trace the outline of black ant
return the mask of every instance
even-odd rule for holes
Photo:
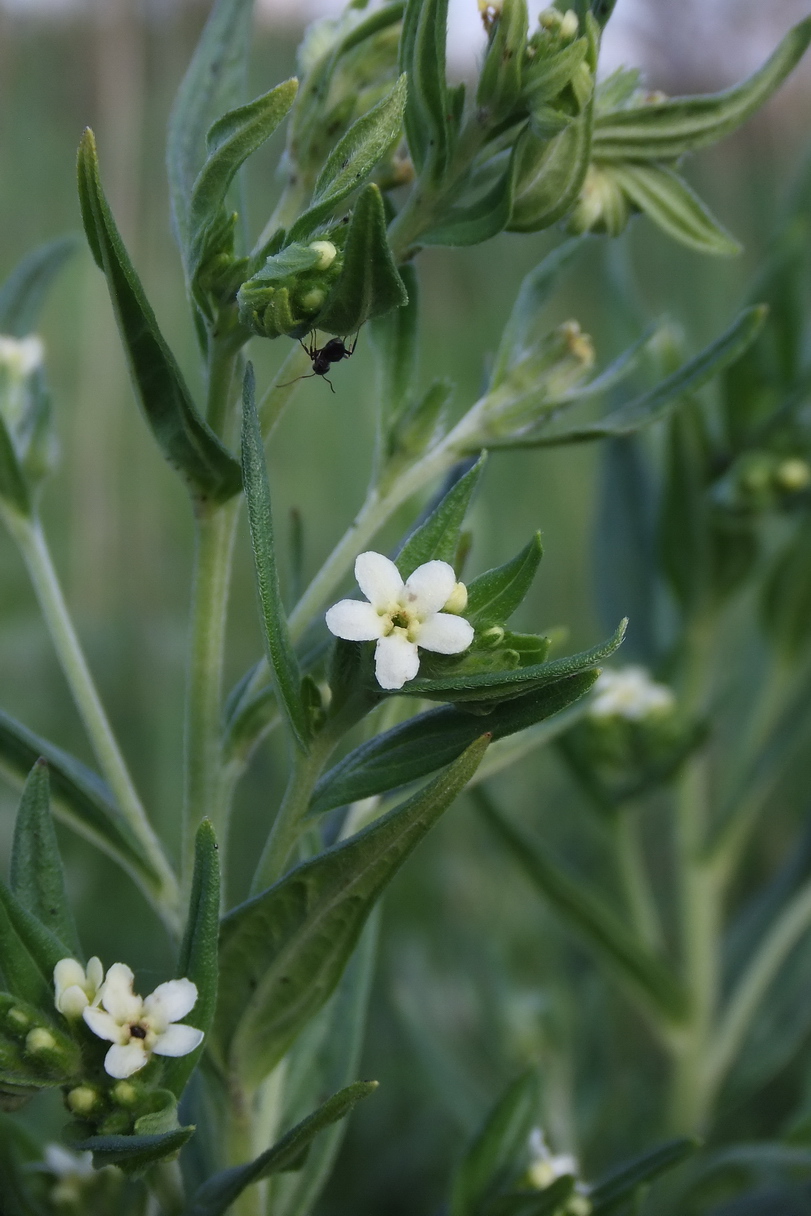
[[[316,347],[314,335],[309,345],[299,338],[300,344],[307,354],[311,361],[313,369],[311,373],[298,377],[294,380],[278,387],[285,387],[296,382],[301,379],[316,376],[322,376],[330,387],[332,392],[336,392],[326,373],[330,370],[331,365],[351,356],[354,352],[358,338],[357,333],[351,346],[347,347],[343,339],[336,337],[329,339],[323,347]]]

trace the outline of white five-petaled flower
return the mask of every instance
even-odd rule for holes
[[[22,339],[6,335],[0,334],[0,366],[8,372],[15,379],[23,379],[29,375],[43,363],[44,349],[41,339],[35,335],[31,335]]]
[[[633,721],[641,721],[651,716],[671,709],[676,701],[670,688],[653,680],[645,668],[640,666],[629,666],[615,670],[606,670],[601,673],[594,686],[594,696],[589,711],[590,715],[597,718],[620,717]]]
[[[376,641],[375,670],[378,683],[387,690],[398,689],[417,675],[419,668],[418,648],[442,654],[456,654],[467,650],[474,638],[473,625],[454,612],[464,611],[467,595],[462,584],[458,584],[452,567],[444,561],[434,560],[419,566],[404,582],[394,562],[379,553],[365,551],[355,561],[355,577],[368,602],[343,600],[331,607],[326,615],[327,626],[335,636],[351,641]]]
[[[559,1178],[566,1176],[578,1177],[579,1169],[577,1158],[571,1154],[553,1154],[547,1144],[543,1131],[539,1127],[535,1127],[530,1134],[529,1143],[530,1164],[527,1173],[528,1182],[539,1190],[546,1190]],[[589,1189],[584,1183],[576,1182],[575,1194],[571,1196],[565,1210],[568,1216],[589,1216],[592,1206],[587,1197]]]
[[[185,977],[160,984],[152,994],[144,999],[133,992],[133,972],[125,964],[117,963],[111,966],[100,992],[101,1007],[89,1005],[83,1012],[83,1018],[93,1033],[113,1044],[105,1056],[104,1067],[109,1076],[124,1080],[143,1067],[153,1054],[174,1057],[184,1056],[194,1050],[203,1040],[203,1031],[177,1022],[192,1010],[198,995],[197,986]]]
[[[55,1004],[58,1011],[68,1018],[79,1018],[87,1006],[97,1002],[104,975],[103,968],[99,958],[94,956],[89,960],[86,970],[76,959],[66,958],[59,961],[54,969]]]

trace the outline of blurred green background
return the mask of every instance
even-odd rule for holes
[[[530,1057],[542,1059],[555,1139],[585,1150],[587,1174],[646,1141],[648,1083],[656,1074],[657,1058],[585,958],[565,944],[555,924],[461,801],[398,880],[385,906],[383,948],[362,1075],[379,1078],[382,1092],[356,1115],[324,1212],[427,1213],[440,1205],[450,1163],[505,1081]],[[176,844],[181,793],[182,708],[192,529],[184,491],[151,442],[131,395],[102,277],[83,248],[51,295],[43,325],[63,459],[44,496],[44,516],[68,598],[101,690],[145,799],[166,838]],[[19,20],[0,16],[0,276],[37,243],[79,227],[73,156],[84,125],[95,127],[110,199],[162,326],[193,386],[200,383],[179,265],[170,229],[164,168],[164,131],[171,100],[203,20],[203,5],[137,19]],[[740,305],[768,242],[782,194],[804,158],[808,92],[794,88],[737,136],[691,166],[691,176],[717,215],[746,245],[735,262],[711,262],[667,242],[641,220],[619,243],[591,242],[548,314],[550,325],[574,316],[592,336],[605,363],[634,335],[618,283],[624,273],[635,275],[651,319],[667,314],[683,331],[690,350],[720,332]],[[472,573],[506,559],[540,526],[546,551],[541,575],[517,622],[535,630],[565,624],[573,649],[602,636],[593,589],[593,530],[599,451],[567,450],[493,457],[473,513]],[[369,337],[363,333],[354,358],[337,370],[335,397],[321,381],[305,383],[274,439],[269,462],[279,522],[296,507],[304,521],[306,576],[315,572],[363,499],[371,454],[374,382]],[[471,404],[522,276],[560,237],[502,237],[480,249],[432,252],[422,258],[423,381],[440,374],[456,381],[456,406]],[[16,551],[4,533],[0,537],[0,705],[93,764]],[[73,895],[89,952],[130,962],[147,988],[167,975],[169,948],[129,881],[76,838],[63,834]],[[537,756],[502,781],[501,797],[587,865],[594,832],[555,757]],[[239,790],[228,886],[232,900],[244,893],[249,865],[281,793],[286,758],[271,738]],[[229,673],[234,680],[256,659],[260,646],[245,526],[241,534],[232,605]],[[255,94],[293,72],[295,35],[258,32],[253,68]],[[255,230],[263,224],[279,189],[272,173],[279,145],[266,149],[251,167],[247,190]],[[261,384],[288,350],[283,341],[252,345]],[[0,786],[0,849],[7,852],[16,795]],[[60,1127],[59,1105],[32,1105],[27,1118]],[[384,549],[409,522],[404,514],[381,539]]]

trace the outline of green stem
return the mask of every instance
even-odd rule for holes
[[[791,899],[764,937],[732,993],[708,1052],[708,1086],[716,1091],[740,1051],[753,1018],[768,989],[793,948],[811,925],[811,883],[807,883]]]
[[[640,834],[639,816],[636,808],[624,807],[614,817],[612,834],[618,873],[627,909],[639,938],[656,953],[661,948],[662,942],[661,926],[657,908],[650,885]]]
[[[228,808],[223,801],[221,738],[222,689],[228,598],[233,547],[240,502],[238,498],[222,506],[202,509],[198,512],[191,616],[191,641],[186,704],[185,782],[183,842],[183,873],[185,882],[190,881],[196,828],[203,818],[210,818],[223,849],[226,842]]]
[[[259,403],[258,408],[263,438],[267,440],[272,434],[282,413],[297,390],[300,379],[307,372],[310,365],[309,357],[306,352],[299,344],[295,343],[286,357],[272,382]]]
[[[174,930],[178,927],[179,891],[177,881],[160,842],[148,819],[102,704],[70,616],[43,531],[38,520],[24,518],[9,511],[3,513],[9,529],[20,549],[60,663],[103,775],[113,793],[117,806],[136,836],[159,877],[161,886],[157,896],[162,914]]]
[[[213,337],[210,342],[208,369],[206,412],[207,421],[216,434],[222,438],[226,438],[224,433],[230,417],[231,389],[237,355],[232,344]]]
[[[252,251],[252,257],[256,257],[277,230],[281,228],[288,229],[303,210],[310,191],[299,178],[292,178],[287,181],[274,211],[262,231]]]

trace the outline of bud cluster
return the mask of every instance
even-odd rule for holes
[[[270,256],[260,271],[242,285],[237,296],[240,323],[257,335],[274,338],[284,334],[301,338],[315,327],[318,316],[323,309],[331,289],[337,280],[343,267],[343,259],[337,244],[328,239],[318,239],[308,244],[292,243],[280,252]]]

